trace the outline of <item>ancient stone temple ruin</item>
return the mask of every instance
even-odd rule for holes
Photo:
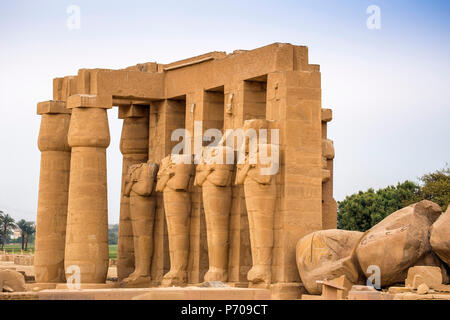
[[[182,286],[199,284],[208,281],[220,281],[234,287],[267,288],[274,290],[299,290],[300,279],[296,264],[296,242],[313,231],[336,228],[336,203],[333,197],[333,142],[327,138],[327,124],[332,118],[331,110],[321,108],[321,75],[318,65],[309,64],[307,47],[276,43],[253,50],[239,50],[232,53],[213,52],[169,64],[145,63],[119,70],[99,69],[80,69],[77,75],[53,79],[53,100],[38,103],[37,112],[42,117],[39,138],[41,157],[35,264],[36,283],[63,283],[78,271],[80,284],[101,284],[106,282],[108,263],[108,220],[106,151],[110,143],[107,110],[118,106],[123,125],[120,147],[123,159],[118,258],[117,265],[119,286]],[[275,160],[278,170],[271,174],[262,174],[263,162],[249,163],[251,152],[246,148],[244,161],[237,161],[239,130],[254,129],[260,142],[255,152],[259,160],[263,151],[280,154]],[[209,146],[208,135],[218,131],[224,137],[213,146]],[[216,163],[207,159],[218,155],[220,159],[233,158],[233,162]],[[182,154],[172,153],[181,140],[184,147]],[[188,134],[181,137],[173,133],[183,128]],[[261,129],[268,129],[269,135],[262,140]],[[231,136],[231,146],[219,145]],[[244,147],[250,139],[244,134]]]

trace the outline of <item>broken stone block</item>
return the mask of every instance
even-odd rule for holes
[[[403,282],[406,277],[409,268],[415,265],[422,258],[431,252],[431,246],[429,242],[430,227],[438,218],[441,214],[441,208],[436,204],[430,201],[425,200],[394,212],[372,228],[366,233],[356,249],[356,253],[358,261],[367,278],[372,275],[368,271],[368,266],[379,266],[381,275],[381,286],[388,286],[397,283]]]
[[[442,283],[448,283],[449,279],[449,275],[447,271],[447,267],[445,263],[433,252],[431,251],[414,264],[416,265],[414,266],[425,266],[436,267],[440,268],[442,277]]]
[[[406,293],[398,293],[394,295],[394,300],[450,300],[450,294],[432,294],[428,293],[428,294],[407,293]]]
[[[394,295],[387,293],[379,291],[374,290],[364,291],[357,291],[351,290],[348,296],[348,300],[392,300],[394,299]]]
[[[342,300],[348,297],[348,292],[352,289],[352,284],[348,280],[345,275],[341,276],[331,280],[317,281],[317,283],[322,285],[322,295],[323,300]]]
[[[340,286],[328,280],[323,280],[325,281],[317,281],[317,285],[318,284],[322,286],[322,295],[323,300],[341,300],[343,295],[344,294],[342,294],[345,289],[345,287]]]
[[[388,292],[388,293],[392,294],[403,293],[411,292],[412,288],[406,287],[389,287]]]
[[[354,248],[360,239],[363,233],[355,231],[335,230],[324,230],[309,234],[298,241],[296,251],[296,259],[298,268],[302,281],[309,294],[321,294],[321,287],[317,285],[317,281],[330,280],[345,275],[348,281],[352,284],[356,284],[362,275],[352,254]]]
[[[341,297],[342,299],[347,298],[348,294],[348,292],[352,289],[353,285],[347,278],[345,275],[343,275],[339,277],[331,280],[333,283],[344,288],[341,293]]]
[[[424,283],[430,288],[432,289],[440,287],[442,283],[442,275],[440,267],[420,266],[414,266],[416,267],[409,268],[407,277],[405,281],[405,286],[414,289],[418,289],[419,286]]]
[[[306,293],[306,291],[304,287],[301,283],[297,282],[293,282],[295,283],[280,283],[272,284],[270,289],[271,291],[271,299],[274,300],[297,300],[301,298],[304,293]]]
[[[430,289],[426,283],[424,283],[420,284],[417,288],[417,293],[420,294],[426,294],[428,293]]]
[[[377,291],[373,286],[359,285],[353,285],[351,289],[351,291]]]
[[[442,214],[438,220],[433,224],[431,228],[430,239],[431,246],[433,251],[450,267],[450,205],[444,214]]]
[[[32,255],[16,255],[14,258],[14,264],[19,265],[29,266],[33,266],[34,264],[34,256]]]
[[[0,291],[7,292],[22,292],[26,291],[25,280],[24,275],[16,271],[10,270],[1,270],[0,273]]]

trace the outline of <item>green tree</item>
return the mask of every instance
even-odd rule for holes
[[[21,220],[17,222],[17,225],[21,231],[21,246],[22,250],[24,250],[25,238],[25,236],[27,228],[27,222],[23,219],[21,219]]]
[[[32,222],[26,222],[24,234],[25,238],[25,251],[29,250],[28,249],[28,245],[29,241],[35,232],[36,231],[35,224]]]
[[[432,173],[427,174],[423,175],[420,179],[423,184],[418,194],[418,198],[421,200],[424,199],[432,201],[440,205],[444,212],[446,210],[450,202],[450,169],[447,165],[444,169],[438,170]]]
[[[1,244],[2,244],[1,249],[3,250],[7,239],[8,239],[12,231],[12,228],[16,227],[14,219],[8,214],[3,213],[5,212],[0,211],[0,224]]]
[[[398,183],[396,187],[392,186],[374,191],[372,188],[364,192],[362,191],[347,197],[342,201],[338,202],[338,228],[348,230],[366,231],[392,213],[404,207],[416,202],[423,200],[429,200],[438,204],[445,212],[450,202],[450,169],[447,164],[444,169],[438,170],[434,172],[426,174],[419,178],[420,185],[410,181],[406,181],[402,183]]]
[[[119,225],[117,224],[113,224],[115,225],[109,225],[108,232],[108,242],[110,245],[114,245],[118,244],[118,237]]]
[[[389,186],[386,188],[375,191],[371,188],[365,192],[361,191],[345,198],[345,200],[338,202],[338,228],[347,230],[366,231],[392,213],[412,203],[416,202],[420,188],[420,186],[410,181],[406,181],[395,186]]]

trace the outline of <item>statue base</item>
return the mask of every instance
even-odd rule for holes
[[[57,284],[55,289],[58,290],[69,290],[90,289],[106,289],[117,288],[119,287],[119,283],[115,282],[109,282],[105,283],[83,283],[76,285],[78,284],[67,284],[65,283]]]
[[[294,282],[292,283],[278,283],[270,285],[271,295],[271,300],[300,300],[303,294],[307,293],[302,283],[298,282]]]
[[[58,284],[59,283],[26,283],[26,287],[27,291],[32,291],[37,292],[42,290],[55,289]]]
[[[175,287],[169,288],[118,288],[67,290],[45,290],[36,293],[39,300],[270,300],[270,290],[264,289],[234,288],[210,288],[188,287],[185,288]]]

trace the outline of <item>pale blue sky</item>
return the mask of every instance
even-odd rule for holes
[[[141,62],[156,61],[165,63],[212,51],[232,51],[238,49],[251,49],[275,42],[285,42],[309,46],[310,62],[322,65],[323,107],[333,108],[334,118],[328,134],[335,142],[335,198],[340,201],[349,194],[372,187],[379,188],[407,179],[414,179],[427,172],[443,167],[450,159],[449,136],[450,103],[448,98],[450,79],[450,1],[311,0],[307,1],[115,1],[23,1],[0,2],[0,208],[19,219],[35,220],[38,187],[40,154],[37,145],[40,118],[36,114],[36,102],[52,99],[52,78],[76,73],[79,68],[120,68]],[[118,222],[121,167],[121,157],[118,146],[122,121],[117,119],[117,109],[109,112],[112,142],[108,150],[110,223]],[[368,30],[366,7],[374,4],[381,8],[381,30]],[[78,5],[81,10],[81,29],[70,31],[66,26],[69,5]]]

